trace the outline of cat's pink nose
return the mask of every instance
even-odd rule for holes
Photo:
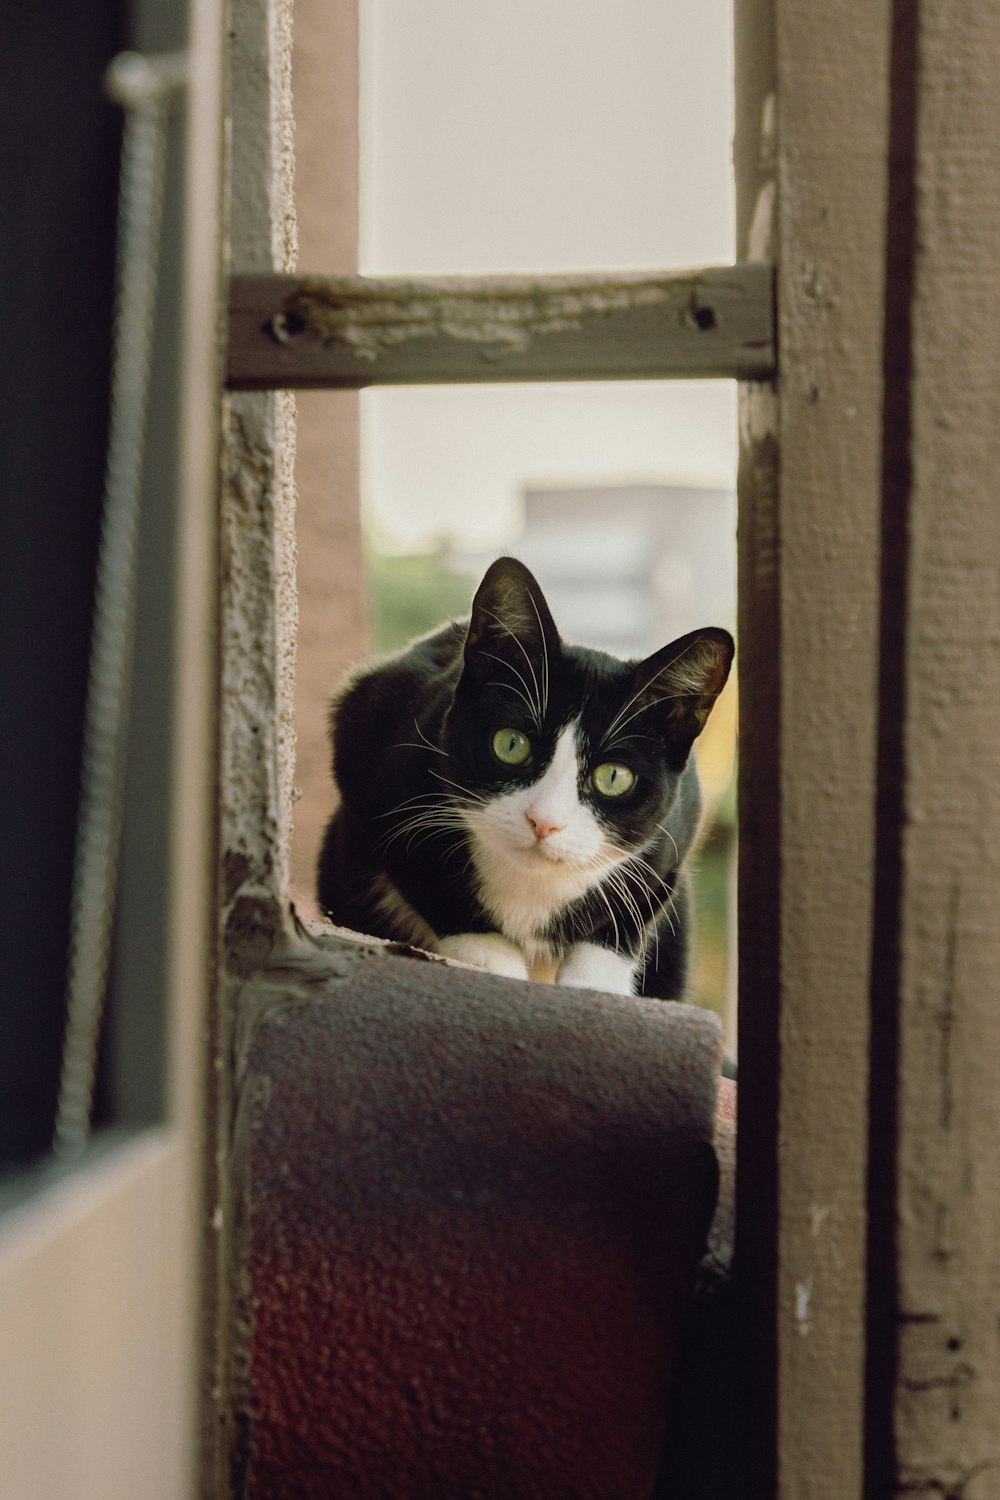
[[[554,821],[549,817],[530,808],[525,814],[533,829],[536,837],[540,841],[552,834],[561,831],[565,825]]]

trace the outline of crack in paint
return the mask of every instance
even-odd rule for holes
[[[678,320],[701,335],[716,331],[721,320],[716,302],[725,289],[713,282],[709,298],[707,279],[698,274],[683,275],[618,277],[476,278],[474,282],[442,277],[431,286],[423,281],[379,278],[366,287],[363,278],[304,278],[288,296],[269,326],[275,340],[285,345],[301,337],[320,340],[325,346],[345,342],[357,357],[373,362],[384,350],[419,338],[442,338],[483,345],[484,358],[500,360],[507,353],[525,352],[538,337],[580,329],[587,319],[643,309],[677,306]]]
[[[795,1283],[794,1296],[795,1318],[799,1334],[803,1337],[808,1335],[812,1327],[812,1322],[810,1314],[813,1285],[812,1277],[808,1277],[804,1282]]]
[[[941,1500],[975,1500],[969,1492],[969,1486],[984,1474],[1000,1469],[1000,1458],[990,1457],[979,1461],[950,1477],[932,1469],[909,1467],[900,1470],[893,1488],[896,1495],[913,1497],[917,1500],[931,1500],[934,1496]]]

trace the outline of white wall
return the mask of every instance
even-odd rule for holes
[[[368,273],[432,273],[686,266],[733,260],[732,174],[731,0],[515,0],[494,6],[462,0],[361,0],[362,84],[361,265]],[[410,540],[450,528],[465,547],[504,546],[518,534],[518,494],[524,484],[670,482],[731,488],[735,471],[735,394],[729,382],[385,390],[365,395],[365,495],[381,522]]]

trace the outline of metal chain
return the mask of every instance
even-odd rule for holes
[[[125,111],[119,191],[115,313],[113,325],[109,425],[101,530],[99,540],[70,923],[66,1026],[53,1149],[62,1157],[78,1157],[89,1140],[99,1042],[107,984],[118,881],[136,606],[136,562],[144,449],[157,294],[167,117],[171,94],[186,81],[186,54],[176,53],[149,56],[125,52],[113,60],[104,79],[107,92]]]

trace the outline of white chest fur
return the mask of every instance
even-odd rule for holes
[[[595,886],[606,871],[621,860],[589,806],[579,800],[578,724],[572,723],[561,731],[551,762],[538,780],[528,783],[485,804],[466,810],[479,898],[501,932],[521,947],[530,963],[543,962],[551,955],[542,935],[552,917]],[[538,828],[550,830],[539,838]]]

